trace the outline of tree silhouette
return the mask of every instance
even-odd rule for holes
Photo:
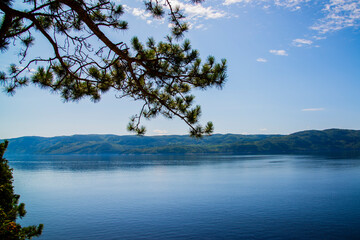
[[[23,227],[18,223],[16,223],[16,220],[19,216],[21,218],[25,216],[26,212],[24,203],[18,203],[20,196],[14,193],[13,185],[13,181],[12,170],[9,166],[7,160],[3,158],[3,156],[7,147],[8,143],[6,140],[4,143],[0,143],[0,239],[7,240],[26,239],[30,239],[33,237],[38,236],[42,233],[43,225]]]
[[[143,44],[136,36],[129,43],[122,41],[114,42],[105,34],[105,30],[124,30],[128,29],[128,23],[121,19],[124,12],[123,6],[104,0],[25,0],[27,10],[23,6],[19,7],[10,0],[1,0],[0,9],[3,16],[0,29],[0,51],[5,52],[14,42],[23,44],[19,52],[20,60],[20,65],[11,64],[9,72],[0,72],[0,79],[8,93],[13,94],[17,88],[31,83],[61,94],[62,98],[68,101],[75,101],[88,96],[94,101],[100,100],[101,95],[111,89],[116,90],[119,98],[127,97],[144,102],[139,113],[133,116],[127,129],[141,135],[145,133],[145,127],[141,125],[142,118],[150,119],[160,115],[169,118],[177,117],[183,120],[190,128],[190,135],[197,137],[213,133],[213,125],[210,121],[204,126],[199,125],[199,117],[201,113],[201,107],[193,105],[194,96],[190,92],[195,88],[205,89],[213,86],[222,87],[226,79],[226,60],[216,63],[214,57],[210,56],[204,61],[199,58],[199,53],[191,47],[189,40],[181,40],[185,31],[189,28],[181,9],[177,6],[173,6],[169,0],[148,0],[144,2],[144,7],[155,18],[163,18],[167,16],[172,27],[170,35],[166,36],[165,40],[157,43],[152,37]],[[46,57],[27,57],[28,49],[34,45],[35,36],[45,38],[52,48],[52,52]],[[28,71],[37,64],[37,71],[29,77]],[[193,4],[198,4],[202,0],[192,0]]]

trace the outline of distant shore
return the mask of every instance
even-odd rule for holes
[[[195,139],[185,135],[159,136],[145,136],[141,137],[135,136],[99,135],[80,135],[53,137],[22,137],[9,139],[8,154],[197,154],[202,153],[206,154],[211,153],[226,154],[329,154],[360,153],[360,130],[333,129],[321,130],[323,131],[314,130],[302,131],[287,135],[252,135],[230,134],[217,134],[199,139]]]

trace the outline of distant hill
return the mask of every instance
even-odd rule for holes
[[[165,154],[172,153],[182,154],[193,153],[217,153],[240,154],[299,154],[322,153],[345,153],[360,152],[360,130],[327,129],[322,131],[312,130],[299,132],[288,135],[260,135],[218,134],[200,139],[194,139],[187,136],[143,136],[145,137],[133,136],[101,135],[80,135],[53,137],[49,138],[41,137],[24,137],[9,139],[9,146],[6,154],[152,154],[161,153]]]

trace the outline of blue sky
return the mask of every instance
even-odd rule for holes
[[[263,134],[278,133],[285,134],[308,129],[344,128],[351,129],[360,129],[359,93],[360,87],[360,0],[326,0],[322,1],[300,0],[207,0],[201,5],[193,5],[187,1],[173,0],[173,4],[180,4],[188,18],[192,29],[184,36],[190,39],[193,47],[199,50],[202,58],[213,55],[218,59],[226,58],[228,62],[228,80],[223,89],[195,90],[196,103],[201,105],[203,113],[201,118],[202,122],[213,121],[216,133],[232,133]],[[63,103],[59,96],[34,87],[19,89],[13,98],[0,92],[0,138],[8,138],[33,135],[42,136],[50,136],[80,134],[130,134],[125,130],[130,116],[137,113],[141,104],[128,99],[115,99],[116,92],[108,92],[99,103],[93,103],[87,99],[74,103]],[[124,32],[108,32],[112,39],[128,41],[134,34],[144,41],[149,35],[160,41],[169,31],[168,22],[151,18],[142,8],[142,1],[117,1],[124,4],[126,12],[124,19],[128,21],[130,29]],[[179,120],[171,120],[160,118],[144,122],[148,130],[146,135],[171,134],[187,134],[188,126]],[[0,69],[6,69],[10,63],[17,63],[16,48],[12,48],[0,57]],[[35,56],[51,51],[49,45],[38,37],[30,56]]]

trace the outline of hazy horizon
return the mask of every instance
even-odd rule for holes
[[[0,138],[1,139],[6,139],[6,140],[24,137],[40,137],[44,138],[61,137],[68,137],[82,135],[104,135],[125,136],[136,136],[138,135],[130,134],[132,133],[124,134],[103,133],[83,133],[79,134],[75,133],[76,134],[66,135],[53,135],[49,136],[31,135],[27,135],[19,136],[8,138]],[[329,128],[325,129],[306,129],[294,132],[286,133],[214,133],[210,135],[225,135],[229,134],[238,135],[288,135],[300,132],[307,131],[321,131],[333,129],[338,129],[340,128]],[[149,134],[144,135],[146,136],[152,137],[171,136],[189,136],[189,134],[155,134],[151,135]],[[360,129],[340,129],[341,130],[350,130],[359,131]],[[137,137],[143,137],[145,136],[139,136]],[[207,137],[209,136],[205,136],[203,137]]]

